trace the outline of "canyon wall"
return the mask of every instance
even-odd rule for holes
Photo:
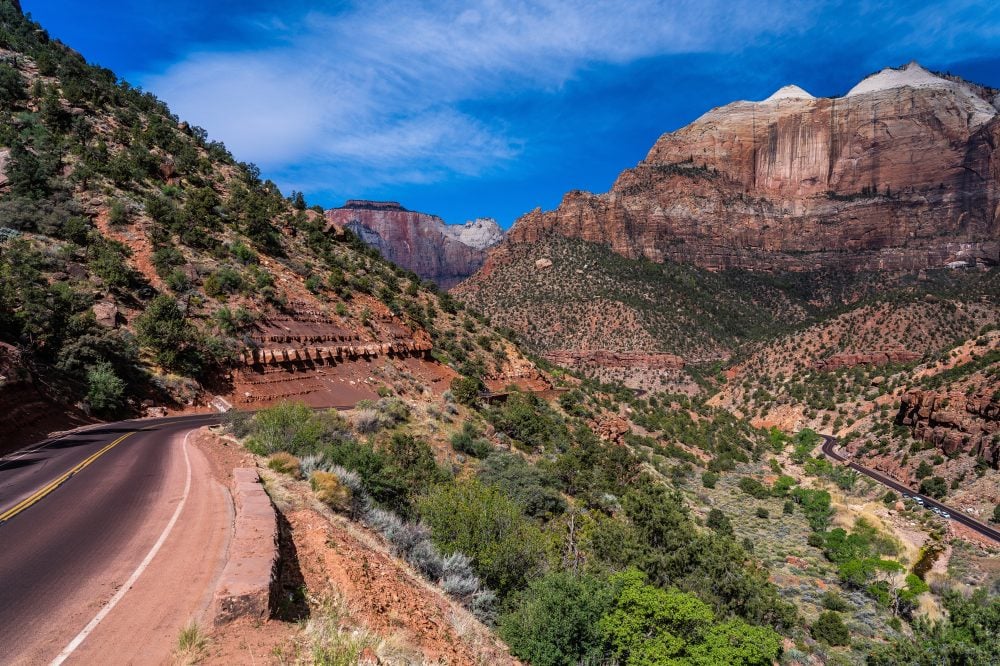
[[[390,261],[417,274],[422,278],[431,280],[444,289],[448,289],[474,273],[484,264],[485,250],[502,240],[502,231],[493,219],[483,218],[460,225],[446,225],[439,217],[407,210],[396,202],[381,202],[350,200],[342,207],[326,211],[326,219],[330,225],[349,229],[356,234],[367,244],[376,248]]]
[[[1000,121],[997,117],[996,91],[934,75],[913,63],[900,70],[888,69],[864,80],[843,98],[814,98],[800,89],[787,86],[764,102],[735,102],[709,112],[690,125],[661,137],[639,165],[622,173],[608,193],[569,192],[555,211],[536,210],[520,218],[508,235],[510,242],[533,242],[549,232],[604,244],[625,257],[690,263],[710,269],[803,270],[830,268],[853,270],[914,270],[951,265],[996,265],[1000,259]]]

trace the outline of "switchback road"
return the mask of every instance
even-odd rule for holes
[[[905,485],[885,475],[850,461],[847,457],[840,452],[837,439],[828,435],[821,435],[824,440],[822,450],[824,454],[837,461],[844,462],[849,467],[898,492],[903,493],[915,498],[919,497],[924,501],[924,505],[929,508],[937,508],[950,514],[950,519],[962,524],[995,541],[1000,543],[1000,530],[995,529],[967,515],[928,496],[922,495]]]
[[[209,463],[187,437],[195,428],[219,422],[218,414],[108,423],[68,433],[0,459],[0,664],[89,663],[151,663],[168,658],[181,627],[209,606],[214,580],[224,563],[231,522],[231,508],[226,489],[212,477]]]

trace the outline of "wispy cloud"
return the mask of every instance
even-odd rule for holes
[[[473,176],[501,168],[520,155],[529,138],[512,135],[504,120],[468,110],[468,106],[530,94],[553,94],[588,67],[671,53],[736,50],[756,35],[786,29],[805,18],[810,10],[797,2],[761,4],[749,1],[652,2],[648,1],[585,3],[556,0],[533,2],[482,0],[475,2],[367,2],[328,12],[310,11],[293,16],[257,15],[247,18],[242,30],[257,34],[262,50],[202,48],[164,71],[144,77],[143,84],[167,100],[177,112],[225,140],[239,156],[278,171],[308,160],[311,184],[335,176],[341,189],[374,184],[426,182],[456,174]]]
[[[521,105],[560,97],[601,67],[626,66],[644,59],[705,53],[734,70],[719,73],[719,81],[755,81],[776,87],[789,81],[773,81],[778,67],[795,82],[808,72],[810,59],[831,69],[844,60],[874,69],[928,56],[931,64],[952,62],[997,46],[1000,35],[1000,4],[969,0],[914,7],[905,1],[894,7],[872,0],[802,2],[798,0],[629,0],[598,2],[571,0],[439,0],[435,1],[367,0],[316,9],[317,3],[293,0],[274,9],[259,10],[266,3],[252,3],[243,16],[229,11],[230,28],[163,70],[143,76],[141,83],[167,100],[180,115],[206,127],[212,136],[224,139],[241,159],[256,161],[288,187],[335,194],[494,175],[531,160],[547,137],[517,121]]]

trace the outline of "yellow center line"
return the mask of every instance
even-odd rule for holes
[[[0,515],[0,525],[32,506],[51,493],[73,476],[85,468],[127,438],[135,433],[134,431],[125,434],[104,447],[81,462],[59,477]]]

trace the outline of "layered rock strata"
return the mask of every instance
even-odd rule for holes
[[[910,363],[920,359],[922,354],[905,350],[887,350],[855,353],[838,353],[826,358],[815,361],[813,365],[814,369],[822,371],[831,371],[843,368],[848,368],[860,365],[873,365],[877,366],[901,363]]]

